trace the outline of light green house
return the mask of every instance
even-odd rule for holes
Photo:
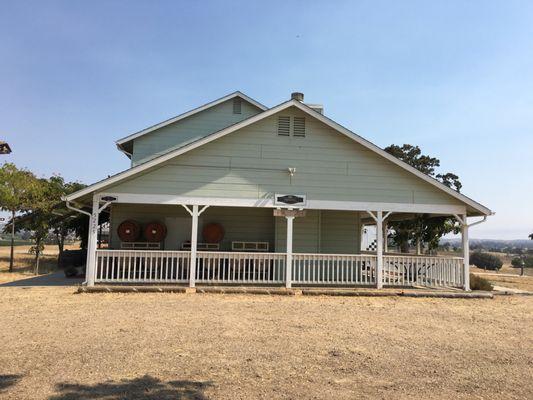
[[[286,285],[384,286],[448,286],[468,289],[468,217],[492,215],[489,209],[402,162],[324,115],[322,106],[303,104],[303,95],[295,92],[289,100],[269,109],[239,91],[229,95],[117,141],[117,147],[131,159],[131,168],[94,184],[65,198],[68,206],[82,212],[84,206],[92,208],[87,266],[87,285],[103,282],[122,283],[239,284]],[[462,226],[464,257],[433,257],[388,252],[386,240],[387,220],[412,217],[417,214],[454,215]],[[110,212],[110,232],[109,249],[96,249],[98,221],[101,212]],[[376,240],[371,250],[361,247],[363,227],[375,225]]]

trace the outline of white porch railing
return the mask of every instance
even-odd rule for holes
[[[96,250],[96,261],[95,282],[120,283],[188,283],[190,271],[190,252],[186,251],[114,250]],[[286,279],[286,253],[214,252],[201,251],[197,253],[196,272],[196,282],[201,283],[245,284],[284,284]],[[377,256],[365,254],[361,255],[337,254],[315,254],[293,253],[291,278],[294,285],[376,285]],[[383,286],[462,287],[464,284],[463,258],[458,257],[433,257],[398,255],[383,255]]]
[[[188,282],[189,278],[190,252],[184,251],[159,251],[137,250],[96,250],[96,261],[95,282],[136,283],[157,283]]]
[[[383,258],[383,284],[390,286],[410,286],[445,287],[462,287],[464,283],[463,263],[463,259],[459,257],[434,257],[394,255],[385,255]]]
[[[264,284],[282,284],[285,280],[286,254],[282,253],[260,253],[238,252],[206,252],[202,251],[197,253],[196,278],[196,282],[209,283],[241,283]]]
[[[352,255],[330,254],[311,254],[293,253],[292,280],[294,284],[341,285],[372,285],[376,283],[376,276],[375,271],[377,257],[373,255]]]

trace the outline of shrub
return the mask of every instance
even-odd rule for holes
[[[523,259],[524,263],[524,267],[527,268],[533,268],[533,256],[526,256],[522,258],[519,257],[513,258],[511,262],[512,266],[516,268],[520,268],[521,266],[521,262]]]
[[[493,286],[488,280],[477,275],[471,273],[470,276],[470,289],[473,290],[491,291],[493,290]]]
[[[502,262],[500,258],[494,255],[488,253],[474,252],[470,257],[470,264],[474,265],[479,268],[487,269],[492,270],[499,270],[502,266]]]

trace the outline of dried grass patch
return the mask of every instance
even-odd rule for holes
[[[323,399],[386,398],[465,399],[480,398],[523,399],[532,397],[533,335],[533,297],[502,297],[492,300],[309,297],[189,294],[72,294],[72,288],[0,288],[0,362],[2,374],[21,377],[0,393],[7,399],[27,398],[52,399],[94,398],[203,399]]]

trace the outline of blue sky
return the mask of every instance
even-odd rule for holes
[[[380,146],[410,143],[441,159],[442,170],[459,174],[464,192],[498,213],[487,222],[472,229],[472,238],[526,238],[533,228],[533,3],[525,1],[345,1],[261,1],[0,1],[0,139],[9,141],[14,152],[1,160],[12,161],[45,177],[57,172],[67,179],[90,183],[129,167],[127,158],[115,149],[114,140],[238,89],[270,107],[288,99],[292,91],[303,91],[308,102],[323,103],[327,115]]]

